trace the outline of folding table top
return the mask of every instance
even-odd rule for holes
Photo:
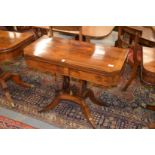
[[[31,44],[24,49],[24,54],[25,56],[38,58],[49,62],[54,62],[58,64],[61,64],[69,66],[75,66],[79,68],[80,70],[80,67],[83,68],[94,70],[101,72],[112,73],[112,74],[117,72],[118,73],[121,71],[127,56],[129,50],[115,47],[106,47],[93,44],[89,43],[72,40],[65,39],[56,37],[50,38],[48,36],[44,36],[42,37]]]
[[[26,42],[34,37],[32,32],[26,32],[22,33],[16,32],[6,31],[0,30],[0,52],[8,51],[18,47],[25,42]]]

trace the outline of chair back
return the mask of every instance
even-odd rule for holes
[[[79,40],[82,41],[82,27],[80,26],[49,26],[49,36],[52,37],[53,35],[53,33],[54,31],[59,32],[71,34],[78,35]]]
[[[131,59],[131,63],[135,63],[139,62],[141,58],[138,58],[142,55],[141,53],[142,49],[141,51],[141,46],[139,44],[139,40],[142,35],[142,31],[138,30],[136,30],[132,28],[125,26],[119,26],[118,29],[118,39],[115,44],[115,46],[123,48],[130,48],[128,60],[130,61]]]

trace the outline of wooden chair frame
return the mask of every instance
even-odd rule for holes
[[[137,54],[138,49],[139,45],[139,40],[142,34],[142,31],[133,29],[129,27],[125,26],[119,26],[118,29],[118,39],[115,44],[115,46],[119,47],[124,48],[125,45],[125,48],[130,48],[132,49],[134,53],[133,52],[133,57],[134,65],[130,64],[132,68],[131,74],[130,78],[122,90],[125,91],[126,91],[129,86],[133,80],[135,78],[136,78],[138,67],[140,66],[140,62],[138,61]],[[124,38],[127,33],[129,35],[129,39],[128,42],[124,40]]]

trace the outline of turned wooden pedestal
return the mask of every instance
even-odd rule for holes
[[[90,112],[88,107],[85,102],[86,97],[87,98],[91,98],[89,99],[94,103],[101,106],[105,105],[105,104],[100,102],[96,99],[92,90],[87,88],[87,81],[83,80],[79,81],[80,85],[80,89],[74,94],[70,93],[72,92],[70,85],[70,77],[66,76],[64,76],[63,81],[63,87],[62,91],[59,92],[56,96],[53,102],[51,103],[40,111],[40,112],[44,112],[50,110],[51,110],[57,106],[60,102],[62,100],[66,100],[71,101],[76,104],[78,104],[81,108],[85,117],[89,123],[90,123],[93,128],[95,128],[95,126]]]

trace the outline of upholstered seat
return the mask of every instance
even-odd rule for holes
[[[134,60],[134,51],[131,47],[129,50],[128,59],[127,57],[127,62],[132,66],[134,66],[135,61]],[[140,46],[138,46],[137,53],[137,59],[138,63],[141,63],[142,59],[142,47]]]

